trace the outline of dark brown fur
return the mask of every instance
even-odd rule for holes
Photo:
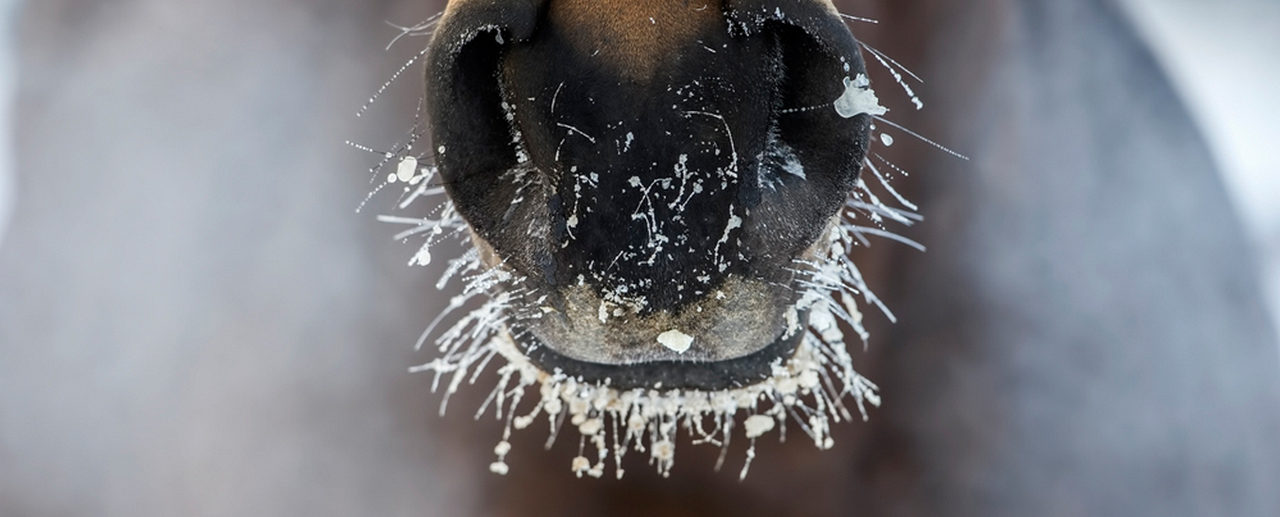
[[[603,62],[617,67],[622,77],[639,80],[651,77],[660,66],[689,46],[703,29],[723,27],[720,2],[716,0],[673,1],[669,0],[639,0],[620,2],[603,2],[592,0],[565,0],[551,2],[546,15],[549,23],[568,28],[569,40],[579,51],[589,54],[599,50]]]

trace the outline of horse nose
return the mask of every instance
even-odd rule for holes
[[[507,262],[558,287],[584,281],[600,289],[644,294],[646,311],[679,309],[709,292],[731,275],[751,272],[782,275],[792,259],[815,241],[854,184],[866,146],[867,116],[842,112],[838,101],[863,69],[857,44],[837,16],[817,3],[736,2],[687,5],[645,0],[612,3],[583,0],[560,0],[497,14],[529,17],[504,29],[488,10],[461,11],[438,32],[430,72],[435,86],[428,93],[434,139],[449,151],[436,158],[457,206],[473,227]]]

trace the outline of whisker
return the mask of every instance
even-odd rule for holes
[[[887,124],[916,138],[921,141],[955,157],[967,161],[971,160],[966,156],[958,153],[940,144],[921,135],[898,124],[880,116],[874,116],[876,120]]]
[[[875,19],[857,16],[847,14],[843,13],[839,13],[840,17],[843,19],[852,21],[869,23],[878,25],[879,21]]]

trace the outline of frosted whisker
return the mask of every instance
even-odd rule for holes
[[[873,24],[877,24],[880,22],[878,20],[870,18],[851,15],[843,13],[838,13],[842,19],[859,22],[869,23]]]
[[[924,80],[909,69],[886,54],[859,40],[859,44],[865,49],[879,58],[884,60],[896,67],[903,72],[923,85]]]
[[[429,49],[429,47],[421,50],[394,72],[391,77],[378,88],[375,92],[361,107],[356,114],[357,117],[362,117],[371,107],[402,74],[425,56]]]
[[[955,157],[966,161],[970,160],[967,156],[963,155],[944,146],[896,123],[882,117],[876,115],[876,120],[887,124],[910,135],[927,144]]]
[[[430,35],[434,27],[445,12],[441,11],[420,22],[412,26],[402,26],[389,21],[385,21],[386,24],[400,31],[397,35],[390,40],[388,44],[384,47],[384,51],[390,50],[392,46],[401,39],[407,36],[425,36]]]

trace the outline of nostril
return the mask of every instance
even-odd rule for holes
[[[769,129],[754,162],[754,181],[742,189],[742,204],[751,208],[751,216],[745,224],[742,247],[760,270],[780,270],[821,236],[828,221],[840,211],[845,199],[855,186],[869,142],[869,115],[857,105],[852,113],[841,113],[849,84],[857,78],[865,79],[864,65],[858,52],[835,52],[830,42],[844,43],[837,48],[857,47],[855,42],[842,27],[830,34],[775,21],[764,24],[764,31],[774,36],[777,47],[776,61],[779,71]]]

